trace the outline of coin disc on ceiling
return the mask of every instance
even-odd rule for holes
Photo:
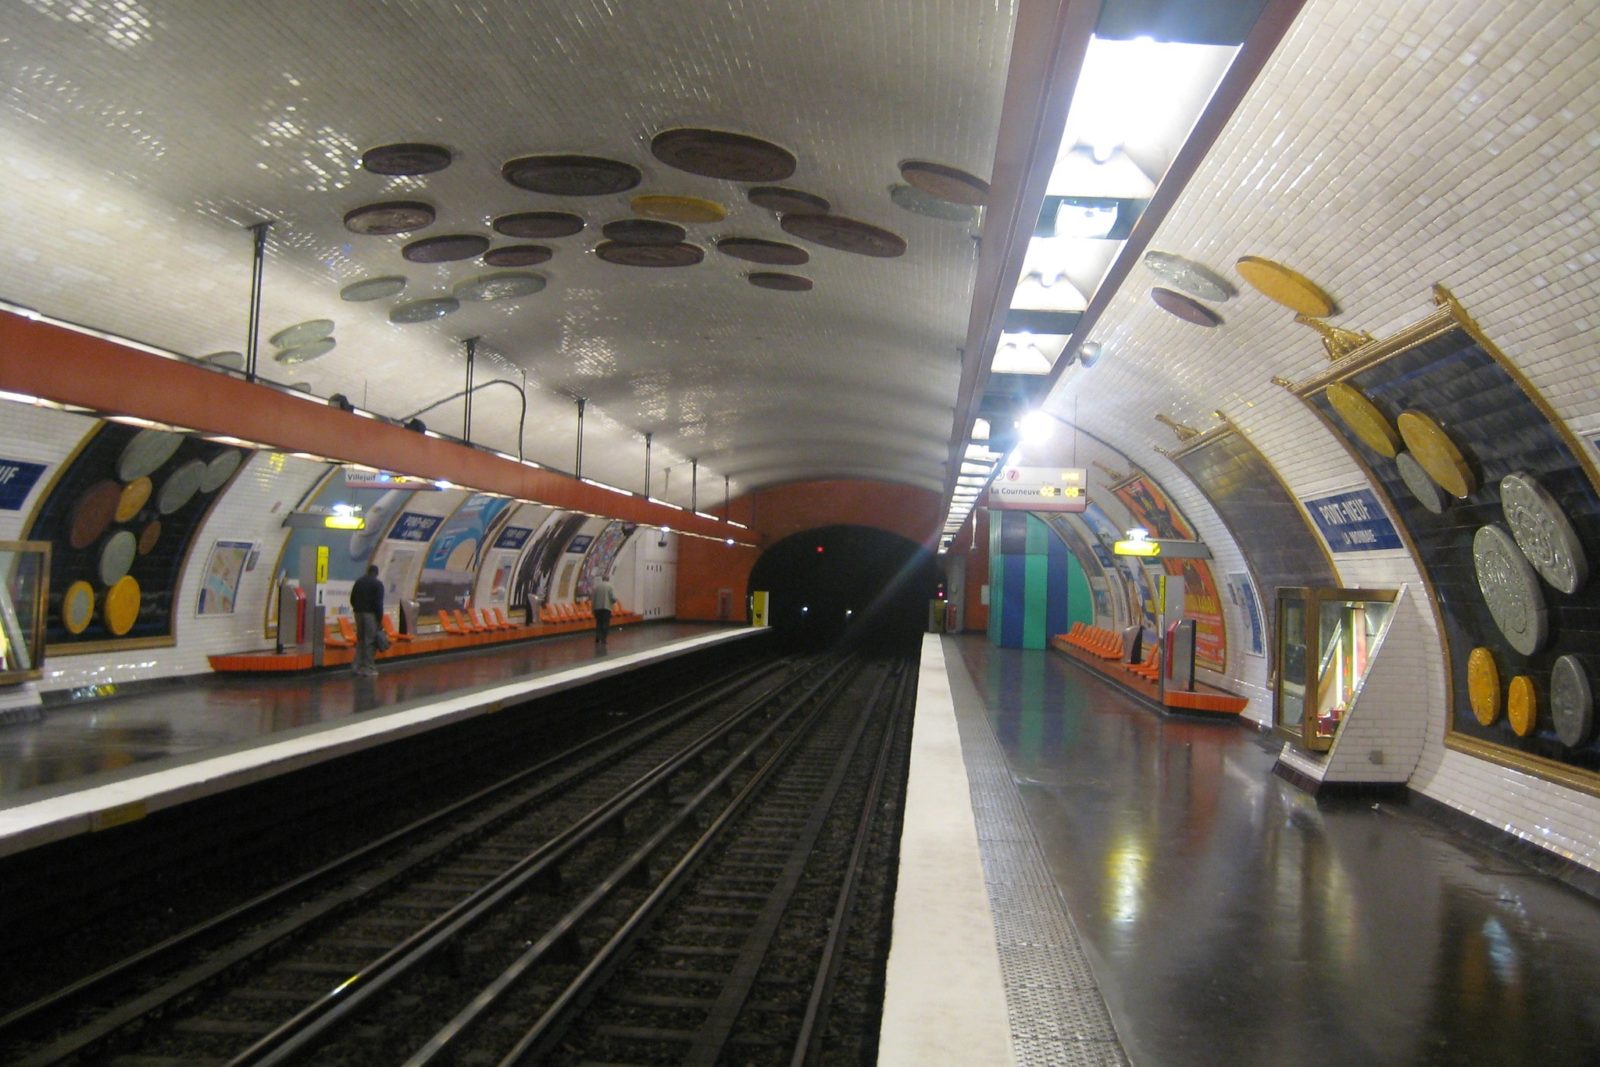
[[[129,632],[137,620],[141,602],[140,584],[131,576],[123,576],[107,592],[103,606],[103,621],[109,631],[115,636],[123,636]]]
[[[550,239],[573,235],[583,231],[586,221],[580,216],[565,212],[545,211],[509,214],[496,218],[493,223],[494,230],[506,236],[524,239]]]
[[[117,478],[126,483],[142,476],[151,474],[169,460],[181,446],[184,439],[182,435],[169,431],[152,428],[141,429],[124,447],[117,462]]]
[[[1491,726],[1500,716],[1500,684],[1498,670],[1491,650],[1486,647],[1473,648],[1468,658],[1467,673],[1469,704],[1476,719],[1482,726]]]
[[[243,370],[246,362],[244,354],[240,352],[228,350],[211,353],[201,357],[201,362],[228,370]]]
[[[1582,542],[1558,501],[1527,471],[1518,471],[1507,475],[1500,481],[1500,498],[1504,515],[1516,542],[1540,576],[1559,592],[1572,595],[1587,582],[1587,558]]]
[[[542,155],[516,158],[503,165],[502,175],[509,183],[529,191],[558,196],[596,196],[620,193],[637,186],[642,179],[642,172],[632,165],[611,159],[581,155]]]
[[[1398,430],[1414,460],[1446,491],[1459,499],[1465,499],[1476,489],[1476,480],[1464,456],[1448,434],[1427,414],[1414,410],[1408,410],[1401,413],[1397,420]]]
[[[144,506],[151,496],[153,484],[149,476],[142,476],[129,483],[122,489],[114,515],[116,522],[126,522],[132,520]]]
[[[1215,312],[1186,295],[1166,288],[1157,287],[1150,290],[1150,297],[1156,305],[1176,317],[1192,324],[1207,327],[1214,327],[1220,324],[1221,319]]]
[[[1202,299],[1223,302],[1231,298],[1234,289],[1225,280],[1199,263],[1174,254],[1158,251],[1148,251],[1144,257],[1145,266],[1159,277],[1180,289]]]
[[[720,204],[710,200],[695,197],[672,195],[643,194],[632,197],[630,207],[638,216],[670,222],[690,224],[720,222],[726,217],[726,209]]]
[[[812,280],[802,276],[778,272],[755,272],[747,275],[747,280],[753,285],[767,289],[798,292],[809,291],[813,288]]]
[[[794,173],[798,162],[793,154],[777,145],[753,136],[725,131],[697,128],[679,128],[662,132],[652,139],[651,152],[661,161],[681,170],[711,178],[744,182],[780,182]]]
[[[971,206],[952,202],[935,197],[912,185],[896,183],[889,187],[890,200],[898,206],[916,214],[945,221],[968,223],[976,219],[977,209]]]
[[[122,486],[111,480],[103,480],[93,485],[80,496],[73,506],[68,523],[68,544],[74,549],[83,549],[93,544],[110,525],[113,520],[122,495]]]
[[[900,172],[905,181],[937,199],[970,206],[983,206],[989,198],[989,184],[983,180],[957,168],[929,161],[908,160],[901,163]]]
[[[118,530],[109,538],[101,549],[98,566],[98,575],[103,586],[110,587],[128,573],[136,556],[137,540],[133,532],[126,530]]]
[[[483,254],[482,259],[485,264],[498,267],[523,267],[536,265],[549,261],[554,253],[546,246],[534,244],[520,244],[493,248]]]
[[[195,458],[181,465],[169,474],[156,495],[158,513],[164,516],[173,514],[186,506],[199,490],[206,468],[206,462]]]
[[[1537,725],[1537,690],[1532,678],[1526,675],[1520,675],[1513,678],[1508,686],[1507,711],[1507,718],[1515,734],[1520,737],[1528,737],[1534,733]]]
[[[95,606],[95,598],[93,589],[89,582],[80,579],[71,583],[64,594],[61,607],[61,621],[64,628],[73,635],[82,634],[92,620]]]
[[[622,219],[604,224],[602,231],[607,239],[618,243],[648,245],[672,245],[682,243],[687,235],[684,228],[673,223],[649,219]]]
[[[449,150],[441,146],[423,143],[397,143],[373,148],[364,153],[361,159],[361,167],[370,172],[391,176],[414,176],[436,172],[449,166],[453,157]]]
[[[399,294],[406,288],[407,279],[402,276],[380,276],[361,280],[345,287],[340,292],[341,299],[348,302],[363,302],[381,299]]]
[[[1565,654],[1557,658],[1553,667],[1550,689],[1551,713],[1556,735],[1562,744],[1570,748],[1580,748],[1587,745],[1594,737],[1595,716],[1592,687],[1583,661],[1573,654]]]
[[[211,493],[222,487],[240,466],[245,454],[238,449],[228,449],[212,458],[207,464],[200,483],[200,490],[204,493]]]
[[[402,255],[408,260],[421,263],[435,263],[455,261],[478,257],[489,248],[490,242],[487,237],[473,234],[455,234],[422,239],[408,244],[402,249]]]
[[[1525,656],[1532,656],[1542,648],[1549,633],[1549,618],[1538,576],[1509,533],[1493,525],[1480,527],[1473,537],[1472,550],[1476,579],[1486,605],[1497,626],[1511,647]]]
[[[325,355],[336,347],[336,338],[326,337],[306,344],[283,349],[274,354],[274,359],[282,365],[292,365],[308,362]]]
[[[715,245],[719,252],[739,259],[763,264],[792,266],[803,265],[809,261],[809,253],[800,247],[784,243],[755,238],[732,237],[719,240]]]
[[[1236,270],[1253,287],[1270,299],[1309,317],[1325,318],[1337,309],[1333,299],[1323,290],[1304,276],[1277,262],[1256,256],[1243,256],[1236,263]]]
[[[451,297],[418,300],[396,306],[389,312],[389,322],[397,324],[414,324],[436,320],[454,312],[459,309],[459,301]]]
[[[453,291],[454,298],[463,301],[490,302],[515,298],[536,293],[544,289],[547,283],[542,276],[528,272],[507,271],[477,276],[458,284]]]
[[[1395,459],[1399,450],[1400,436],[1383,412],[1362,392],[1345,382],[1337,382],[1329,385],[1326,390],[1327,399],[1346,426],[1367,446],[1386,458]]]
[[[828,214],[831,210],[830,202],[819,196],[799,190],[777,186],[761,186],[748,190],[747,197],[751,203],[781,215],[792,214]]]
[[[679,267],[697,264],[704,258],[704,251],[696,245],[684,243],[670,245],[634,244],[607,240],[596,247],[595,254],[601,259],[614,264],[641,267]]]
[[[842,251],[882,258],[898,257],[906,251],[906,243],[904,239],[891,232],[854,219],[828,214],[787,214],[782,217],[780,224],[783,229],[795,236]]]
[[[1439,487],[1416,460],[1407,452],[1401,451],[1395,457],[1398,470],[1402,480],[1422,507],[1433,514],[1443,514],[1445,500]]]
[[[279,331],[269,338],[269,345],[278,348],[289,348],[326,338],[332,333],[335,323],[329,319],[314,319],[296,324]]]
[[[389,201],[369,204],[353,209],[345,214],[343,221],[346,228],[356,234],[382,236],[404,233],[423,228],[433,223],[436,216],[434,208],[424,202],[408,201]]]

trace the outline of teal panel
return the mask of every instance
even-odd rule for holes
[[[1049,595],[1049,577],[1048,556],[1031,553],[1022,558],[1023,584],[1025,603],[1021,616],[1020,647],[1027,649],[1042,649],[1046,647],[1046,620]],[[1042,524],[1030,523],[1030,534],[1033,526]]]
[[[1072,624],[1081,622],[1089,626],[1094,625],[1094,615],[1093,594],[1086,575],[1077,559],[1069,553],[1067,561],[1068,596],[1068,612],[1067,627],[1070,631]]]

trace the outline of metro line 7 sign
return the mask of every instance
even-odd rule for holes
[[[992,509],[1082,513],[1088,505],[1086,468],[1012,466],[1003,468],[989,487],[988,506]]]

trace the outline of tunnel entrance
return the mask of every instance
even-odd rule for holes
[[[929,600],[937,596],[942,579],[936,560],[927,549],[898,535],[866,526],[836,525],[792,535],[769,548],[752,569],[749,589],[769,592],[769,623],[785,642],[810,648],[846,643],[899,648],[926,629]]]

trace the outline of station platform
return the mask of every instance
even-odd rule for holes
[[[0,857],[138,818],[157,810],[225,791],[544,694],[610,676],[712,644],[750,639],[766,631],[728,625],[662,622],[611,631],[607,654],[596,654],[592,632],[384,663],[374,679],[335,669],[293,674],[217,674],[142,687],[137,693],[51,706],[41,721],[0,726]]]
[[[879,1062],[897,1064],[1384,1065],[1592,1065],[1600,1060],[1600,900],[1447,826],[1404,798],[1317,800],[1271,773],[1282,744],[1232,716],[1205,719],[1164,713],[1056,650],[996,649],[982,635],[925,637],[910,791]]]

